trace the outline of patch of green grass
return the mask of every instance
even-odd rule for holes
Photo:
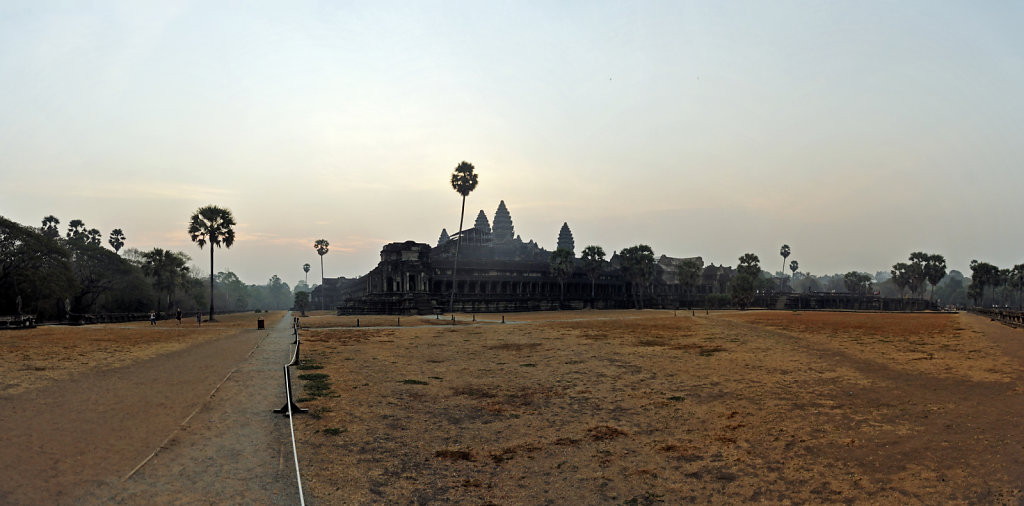
[[[412,379],[406,379],[401,382],[402,384],[415,385],[428,385],[429,383],[424,381]]]
[[[314,400],[314,398],[310,397],[302,397],[295,399],[296,404],[297,403],[303,403],[308,402]]]
[[[574,365],[581,364],[584,362],[581,360],[570,360],[565,362],[566,365]]]
[[[347,429],[343,429],[334,427],[336,428],[327,428],[322,430],[323,433],[327,435],[333,436],[337,436],[343,433],[347,432]]]
[[[683,396],[679,396],[678,395],[674,396],[668,397],[668,400],[673,401],[684,401],[687,399]]]
[[[532,363],[523,363],[525,364],[520,364],[521,367],[536,367],[536,364]]]
[[[314,363],[301,363],[295,367],[300,370],[315,370],[322,369],[324,366]]]
[[[308,373],[304,374],[300,374],[298,378],[305,382],[304,387],[304,391],[307,397],[312,398],[329,396],[330,392],[330,384],[328,380],[329,375],[324,373]]]

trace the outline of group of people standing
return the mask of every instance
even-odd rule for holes
[[[177,308],[175,317],[177,322],[177,325],[181,326],[182,316],[182,312],[180,308]],[[151,325],[156,325],[157,315],[155,311],[151,311],[149,317]],[[201,327],[202,319],[202,315],[201,311],[197,310],[195,314],[197,325]]]

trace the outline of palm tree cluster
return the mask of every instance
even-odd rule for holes
[[[893,265],[891,272],[893,281],[901,291],[909,289],[911,295],[917,295],[925,286],[926,281],[932,288],[932,298],[934,294],[934,288],[946,275],[946,262],[942,255],[919,252],[910,253],[909,262],[900,262]]]
[[[975,305],[986,306],[985,297],[986,293],[985,288],[990,286],[992,297],[990,304],[1005,306],[1012,300],[1011,294],[1007,293],[1008,289],[1017,294],[1017,307],[1024,307],[1024,268],[1024,264],[1019,264],[1007,269],[1002,269],[990,263],[972,260],[970,267],[972,272],[971,283],[968,289],[968,296],[975,301]]]

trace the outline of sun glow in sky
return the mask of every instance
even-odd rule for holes
[[[974,257],[1007,267],[1024,260],[1014,224],[1022,212],[1024,90],[1024,3],[919,2],[115,2],[1,1],[0,6],[0,215],[36,227],[45,215],[83,220],[89,228],[124,229],[128,247],[185,250],[206,270],[205,255],[186,234],[189,214],[207,203],[231,209],[238,223],[235,246],[217,252],[216,270],[232,269],[247,283],[263,283],[275,273],[293,286],[307,262],[320,274],[313,242],[322,236],[332,244],[324,263],[326,276],[360,276],[374,267],[385,242],[411,240],[435,244],[442,228],[458,229],[460,199],[447,182],[461,160],[475,164],[481,183],[466,201],[467,228],[482,208],[490,218],[503,198],[519,235],[553,250],[562,221],[569,222],[578,249],[596,243],[609,252],[645,242],[659,255],[704,257],[705,261],[733,265],[743,252],[757,253],[768,271],[780,268],[779,246],[787,242],[804,272],[884,271],[916,250],[945,254],[950,268],[965,271]]]

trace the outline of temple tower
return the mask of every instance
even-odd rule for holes
[[[475,228],[488,234],[490,234],[491,230],[489,222],[483,210],[480,210],[475,222],[474,228]]]
[[[574,253],[574,240],[571,231],[565,221],[562,226],[559,233],[557,245],[557,249],[564,249]]]
[[[449,234],[447,232],[445,228],[443,228],[440,235],[437,245],[438,246],[440,246],[446,243],[450,240]]]
[[[514,238],[514,228],[510,214],[505,205],[503,199],[499,204],[494,216],[493,236],[495,241],[499,242],[510,241]]]

